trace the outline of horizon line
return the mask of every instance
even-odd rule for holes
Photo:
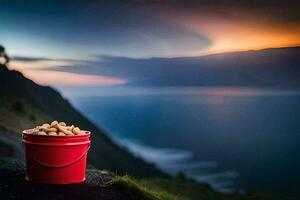
[[[300,44],[296,44],[298,45],[289,46],[273,47],[260,48],[258,49],[238,50],[227,51],[221,52],[217,52],[209,53],[201,55],[183,56],[173,56],[167,57],[169,56],[163,57],[159,56],[141,57],[136,57],[126,56],[116,55],[98,54],[94,55],[95,58],[99,58],[103,57],[104,58],[121,58],[137,60],[140,59],[148,60],[155,59],[170,59],[191,58],[195,58],[213,56],[228,54],[237,53],[242,53],[258,51],[270,50],[279,49],[296,48],[300,48]],[[55,60],[65,61],[84,62],[92,61],[94,59],[81,59],[59,58],[50,58],[45,57],[27,56],[26,56],[15,55],[11,56],[12,60],[16,60],[17,61],[19,60],[25,62],[33,61],[50,60],[54,61]]]

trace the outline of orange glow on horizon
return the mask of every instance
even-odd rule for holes
[[[286,24],[278,22],[278,23],[267,21],[257,16],[248,16],[244,13],[242,13],[240,18],[232,19],[228,19],[217,16],[204,16],[200,17],[197,15],[186,15],[182,18],[177,17],[175,23],[179,25],[183,28],[194,32],[200,35],[208,38],[211,42],[211,46],[206,49],[202,49],[198,51],[191,52],[186,56],[198,56],[237,51],[260,50],[260,49],[273,48],[300,46],[300,27],[296,24]]]
[[[300,40],[299,42],[300,35],[288,34],[284,35],[283,33],[267,33],[259,34],[256,32],[251,34],[251,37],[244,36],[240,36],[236,37],[235,36],[224,38],[216,36],[215,40],[210,48],[204,51],[202,50],[191,53],[190,55],[195,56],[207,55],[223,53],[232,52],[246,51],[253,50],[258,50],[270,48],[280,48],[289,47],[300,46]]]
[[[261,49],[286,47],[299,46],[300,44],[300,34],[294,33],[279,32],[274,32],[266,30],[254,29],[255,30],[240,29],[237,27],[231,30],[233,31],[229,33],[225,30],[224,32],[220,31],[221,32],[210,33],[211,37],[214,37],[212,46],[206,50],[206,54],[221,53],[236,51],[259,50]],[[200,52],[194,52],[199,55]]]
[[[41,70],[43,71],[37,70],[22,70],[23,75],[37,83],[42,85],[71,86],[107,86],[125,84],[126,80],[121,79],[113,77],[96,75],[88,75],[66,72],[55,71]]]

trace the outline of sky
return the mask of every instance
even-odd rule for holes
[[[143,0],[81,1],[77,0],[45,1],[0,0],[0,44],[4,45],[9,55],[14,58],[9,67],[19,69],[28,77],[39,83],[47,85],[59,84],[64,85],[110,85],[126,83],[126,78],[120,79],[116,77],[102,76],[98,74],[91,77],[73,72],[51,71],[50,69],[69,66],[86,65],[88,70],[87,61],[99,60],[101,56],[137,58],[198,56],[225,52],[253,50],[268,48],[296,46],[300,45],[300,2],[295,0],[284,1],[280,0],[269,0],[265,1],[255,0],[236,1],[232,0]],[[45,68],[50,72],[46,75],[50,80],[45,78]],[[69,82],[60,78],[68,76]]]

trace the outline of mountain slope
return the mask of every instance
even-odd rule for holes
[[[11,95],[9,95],[5,92],[1,90],[2,88],[0,85],[0,128],[3,128],[9,130],[16,135],[20,136],[21,131],[29,128],[32,127],[36,126],[36,124],[40,124],[46,121],[50,121],[53,119],[48,116],[44,114],[43,113],[26,102],[25,101]]]
[[[60,67],[55,70],[68,71],[78,73],[105,75],[121,78],[128,80],[128,85],[133,86],[202,86],[213,86],[264,87],[276,87],[283,88],[287,87],[300,88],[300,47],[291,47],[287,48],[278,48],[239,52],[225,53],[206,56],[193,57],[163,58],[137,59],[120,57],[101,57],[99,61],[92,61],[85,65],[77,66],[70,66]]]
[[[289,48],[280,48],[251,51],[227,53],[197,57],[169,58],[154,58],[147,61],[148,62],[158,63],[160,65],[161,73],[159,76],[150,77],[149,79],[132,81],[129,85],[174,86],[243,86],[284,87],[300,87],[300,47],[293,47]],[[170,69],[168,74],[166,69]]]
[[[78,125],[83,129],[92,131],[92,149],[89,151],[88,162],[98,168],[111,170],[123,174],[127,173],[137,177],[160,176],[166,176],[152,165],[151,165],[140,159],[134,157],[125,150],[117,146],[108,138],[104,132],[100,130],[77,111],[57,92],[51,88],[38,85],[23,76],[20,72],[8,70],[5,66],[0,65],[0,91],[1,97],[9,97],[2,99],[1,109],[0,109],[2,117],[10,113],[9,106],[5,106],[11,101],[17,101],[19,105],[16,109],[26,110],[30,110],[34,109],[36,116],[30,116],[35,119],[37,118],[40,120],[30,120],[22,122],[28,116],[16,115],[20,117],[10,117],[3,120],[1,126],[8,128],[17,121],[13,130],[12,131],[20,131],[24,128],[30,128],[33,124],[38,125],[41,121],[40,117],[43,116],[41,120],[48,119],[55,119]],[[18,127],[18,124],[24,124]]]

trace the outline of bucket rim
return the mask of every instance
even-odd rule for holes
[[[57,136],[41,135],[34,135],[30,133],[29,134],[30,129],[27,129],[22,131],[23,135],[30,136],[28,137],[44,138],[71,138],[69,139],[74,138],[88,137],[92,134],[91,133],[90,131],[82,130],[80,131],[83,131],[87,134],[81,135],[65,136],[61,136],[55,135]]]

